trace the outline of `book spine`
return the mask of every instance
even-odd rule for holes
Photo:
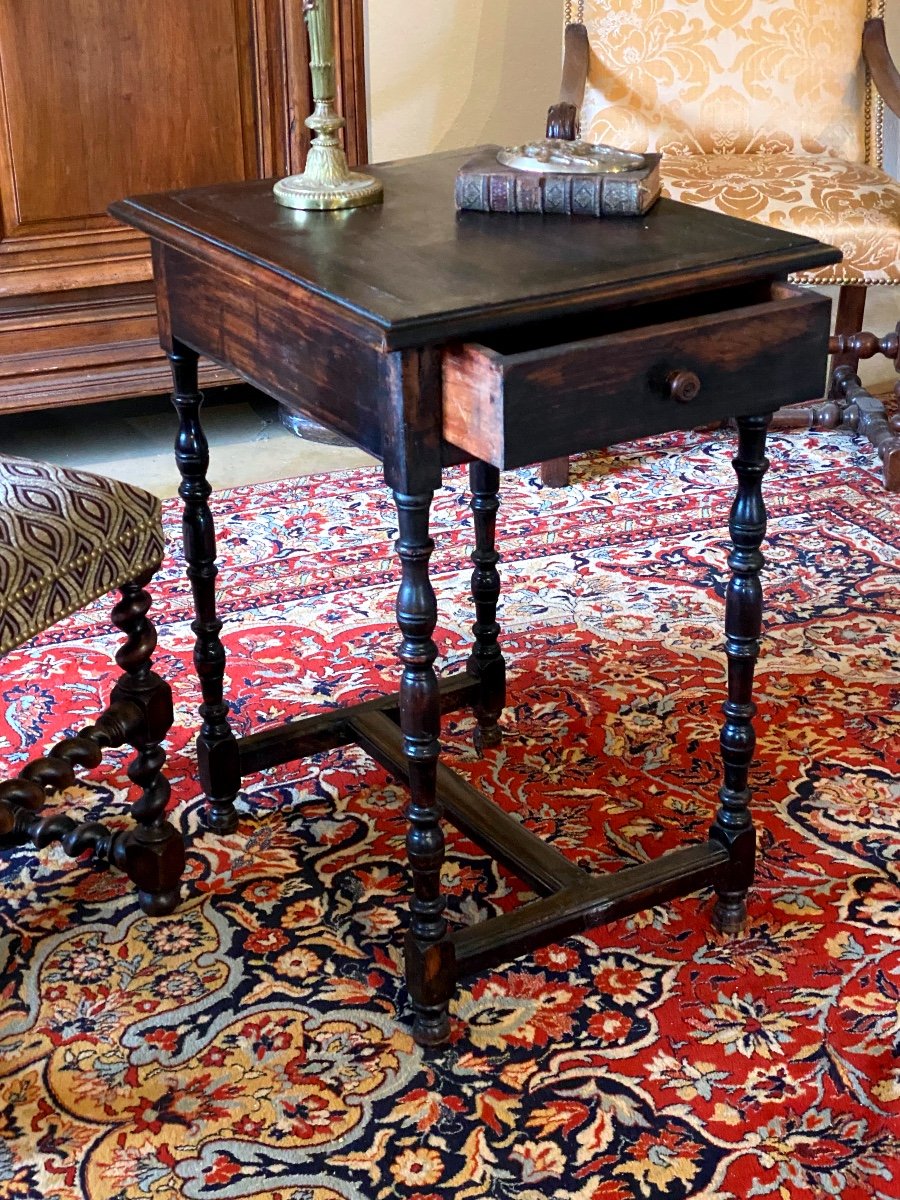
[[[659,171],[657,166],[648,174],[641,176],[558,176],[521,173],[497,173],[473,171],[461,174],[456,181],[456,205],[459,210],[504,213],[526,213],[593,216],[642,215],[654,204],[660,193]]]
[[[490,212],[490,174],[470,174],[458,175],[456,183],[456,206],[458,210]]]
[[[489,178],[490,212],[516,212],[516,181],[512,176],[504,174],[493,174]]]
[[[659,198],[661,187],[658,159],[649,172],[638,175],[610,176],[603,179],[602,210],[604,215],[643,215]]]
[[[543,212],[547,214],[569,215],[571,211],[571,179],[563,176],[543,176],[541,180],[543,199]]]
[[[604,215],[603,198],[603,177],[587,178],[573,175],[571,190],[571,210],[574,215],[582,215],[598,217]]]
[[[543,212],[543,196],[540,176],[523,173],[516,179],[516,211],[520,213],[535,213],[539,214]]]

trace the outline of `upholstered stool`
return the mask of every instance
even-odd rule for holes
[[[110,704],[94,724],[55,745],[45,757],[33,760],[13,779],[0,783],[0,834],[7,843],[30,841],[40,848],[58,840],[68,854],[75,857],[90,849],[97,858],[123,869],[136,885],[142,910],[153,915],[170,911],[176,906],[184,863],[184,841],[164,816],[170,788],[162,770],[166,756],[160,744],[173,723],[171,689],[150,667],[157,634],[147,614],[151,601],[146,589],[165,553],[159,500],[142,489],[84,472],[0,455],[0,656],[115,588],[122,595],[112,612],[113,623],[127,638],[115,657],[122,673],[112,690]],[[131,810],[137,824],[127,831],[114,832],[100,823],[79,823],[64,814],[43,815],[49,800],[74,784],[76,767],[93,768],[100,764],[104,748],[128,745],[138,750],[127,775],[141,791]]]

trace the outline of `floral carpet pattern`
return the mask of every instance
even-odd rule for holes
[[[711,932],[709,893],[690,897],[537,952],[461,987],[449,1048],[427,1056],[412,1043],[400,952],[407,891],[402,789],[354,746],[248,780],[236,834],[204,833],[190,737],[198,696],[190,666],[189,593],[173,553],[156,588],[160,667],[176,687],[177,725],[170,742],[174,816],[190,838],[185,900],[171,918],[144,918],[125,879],[49,851],[6,851],[0,869],[0,1196],[44,1200],[204,1200],[263,1197],[279,1200],[714,1200],[900,1197],[900,566],[897,501],[882,491],[868,450],[838,435],[771,438],[766,642],[759,674],[758,761],[753,772],[762,854],[746,932],[733,940]],[[718,790],[717,740],[723,691],[722,625],[733,436],[723,429],[652,439],[579,461],[570,490],[542,490],[528,470],[504,478],[501,522],[505,595],[500,614],[511,675],[503,745],[478,759],[468,713],[445,720],[446,759],[575,860],[600,872],[705,838]],[[224,631],[237,730],[374,695],[395,681],[393,513],[376,471],[238,489],[212,498],[220,531]],[[99,603],[4,660],[0,732],[6,769],[95,716],[116,638]],[[468,653],[471,522],[463,473],[451,472],[434,508],[441,669],[457,669]],[[444,876],[452,921],[471,923],[527,899],[525,887],[452,832]],[[77,791],[78,810],[123,823],[127,796],[124,760]],[[171,546],[177,546],[179,510],[168,505]]]

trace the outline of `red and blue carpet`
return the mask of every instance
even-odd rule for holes
[[[898,803],[898,507],[880,488],[866,451],[855,462],[844,438],[773,437],[766,640],[759,677],[758,764],[754,770],[762,858],[745,936],[725,941],[709,929],[710,895],[695,896],[544,950],[462,989],[449,1050],[429,1060],[411,1042],[399,949],[407,893],[402,791],[355,747],[251,780],[234,836],[202,834],[190,736],[198,696],[191,672],[188,592],[174,561],[157,589],[162,668],[179,696],[170,765],[179,820],[191,838],[184,904],[171,919],[145,919],[121,874],[98,874],[54,851],[9,853],[0,870],[0,1195],[31,1200],[151,1200],[265,1197],[280,1200],[677,1200],[682,1197],[877,1200],[900,1197],[900,814]],[[504,644],[511,668],[505,743],[479,761],[468,715],[447,722],[445,748],[454,765],[570,855],[600,872],[705,836],[716,802],[727,512],[733,492],[730,434],[709,432],[648,441],[580,462],[572,489],[543,492],[527,471],[504,480]],[[223,554],[222,593],[235,720],[239,731],[393,686],[393,511],[374,471],[241,489],[215,498]],[[7,768],[95,715],[115,638],[99,605],[5,660],[0,731]],[[468,653],[470,521],[462,473],[452,474],[435,507],[442,664],[457,667]],[[471,922],[520,902],[524,889],[459,835],[451,835],[444,879],[453,921]],[[122,814],[127,784],[123,773],[109,785],[79,791],[79,812]],[[179,512],[168,506],[174,545]]]

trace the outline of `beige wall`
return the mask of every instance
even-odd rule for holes
[[[373,161],[490,141],[508,143],[540,135],[548,106],[556,100],[561,49],[562,0],[366,0],[370,117],[370,153]],[[900,178],[900,139],[897,120],[888,114],[886,168]],[[886,0],[888,38],[896,60],[900,63],[900,0]]]
[[[370,128],[370,157],[375,161],[486,142],[509,143],[543,135],[547,109],[558,97],[562,41],[562,0],[366,0]]]

